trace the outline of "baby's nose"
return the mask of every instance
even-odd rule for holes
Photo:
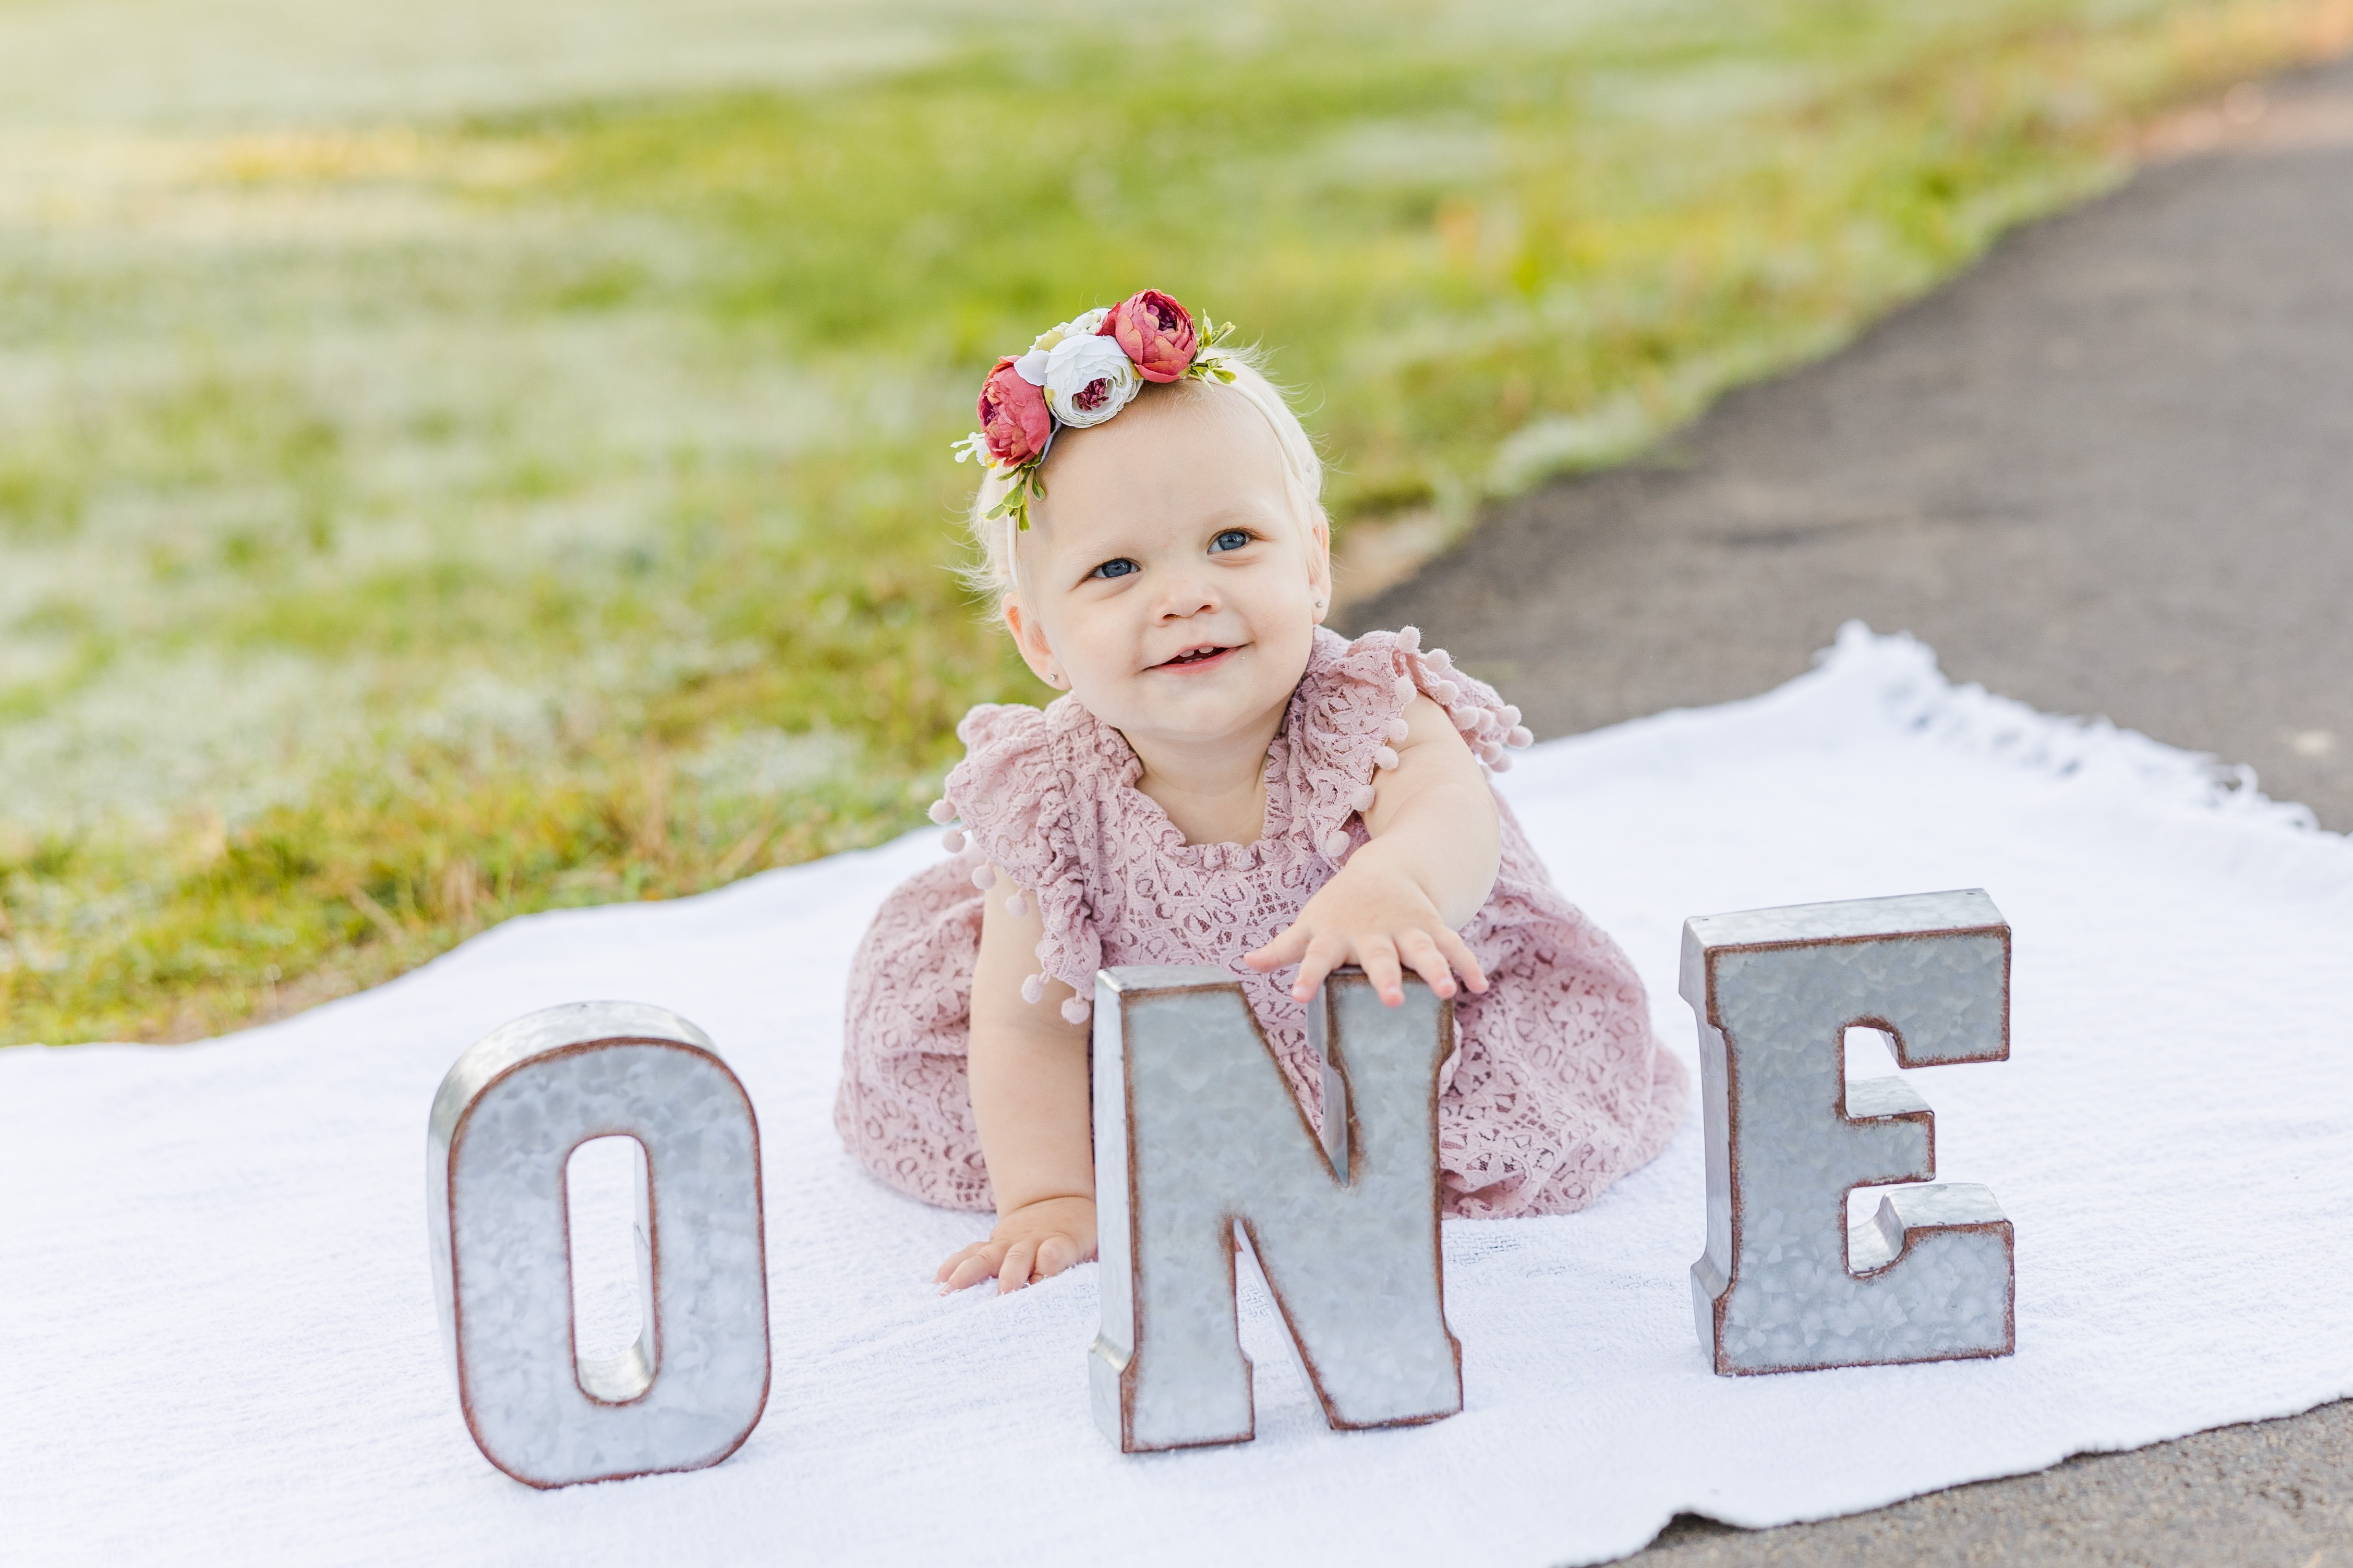
[[[1183,619],[1215,611],[1220,607],[1220,601],[1212,585],[1205,582],[1171,583],[1161,611],[1166,618]]]

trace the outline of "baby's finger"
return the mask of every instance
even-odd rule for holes
[[[1040,1279],[1055,1276],[1071,1267],[1080,1260],[1076,1245],[1071,1238],[1054,1234],[1045,1238],[1038,1247],[1034,1270]]]
[[[1400,958],[1424,980],[1439,998],[1451,998],[1457,988],[1452,971],[1436,942],[1425,931],[1410,930],[1398,936],[1397,946]]]
[[[945,1282],[962,1263],[971,1257],[987,1249],[991,1243],[985,1240],[961,1248],[946,1258],[935,1272],[935,1281]]]
[[[1318,937],[1308,945],[1300,962],[1300,972],[1293,988],[1293,999],[1304,1002],[1310,1000],[1330,973],[1347,958],[1347,945],[1343,939],[1327,934]]]
[[[1377,937],[1358,944],[1357,962],[1386,1006],[1398,1006],[1403,1002],[1402,975],[1397,945],[1388,937]]]
[[[1008,1249],[997,1276],[999,1294],[1008,1293],[1021,1289],[1029,1283],[1037,1251],[1037,1243],[1027,1240],[1014,1242]]]
[[[1435,934],[1436,943],[1472,993],[1484,993],[1488,987],[1488,982],[1479,960],[1459,934],[1451,930],[1441,928]]]
[[[949,1275],[941,1294],[951,1294],[992,1278],[997,1271],[998,1256],[996,1250],[997,1243],[989,1242],[969,1248]]]
[[[1262,973],[1300,962],[1310,943],[1310,934],[1301,923],[1294,922],[1262,947],[1245,955],[1245,962],[1255,971]]]

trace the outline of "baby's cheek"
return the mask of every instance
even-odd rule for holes
[[[1133,696],[1126,689],[1134,683],[1137,640],[1133,635],[1113,635],[1110,629],[1090,623],[1090,617],[1075,616],[1059,629],[1052,641],[1058,661],[1069,682],[1069,688],[1089,710],[1108,722],[1118,722],[1112,713]]]
[[[1269,649],[1272,657],[1268,659],[1268,686],[1285,694],[1295,690],[1306,674],[1314,645],[1314,626],[1310,620],[1295,637],[1285,638]]]

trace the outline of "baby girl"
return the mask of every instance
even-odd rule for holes
[[[1685,1090],[1680,1065],[1653,1040],[1643,986],[1620,947],[1563,898],[1486,775],[1530,739],[1515,710],[1408,630],[1345,639],[1324,628],[1332,582],[1318,456],[1281,393],[1166,295],[1149,290],[1059,327],[990,374],[979,400],[983,429],[964,445],[985,472],[972,511],[984,583],[1030,669],[1064,695],[1046,707],[982,705],[959,728],[967,751],[933,811],[957,858],[912,879],[887,900],[854,958],[837,1126],[851,1152],[880,1179],[928,1203],[997,1212],[991,1237],[947,1258],[936,1276],[947,1290],[990,1279],[1012,1290],[1092,1257],[1097,1243],[1091,1142],[1089,999],[1099,967],[1141,963],[1209,963],[1234,973],[1310,1119],[1321,1125],[1320,1077],[1304,1035],[1305,1005],[1334,968],[1356,963],[1391,1005],[1409,970],[1455,1004],[1455,1048],[1442,1068],[1438,1135],[1448,1212],[1471,1218],[1571,1212],[1658,1152],[1678,1121]]]

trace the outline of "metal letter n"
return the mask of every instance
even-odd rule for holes
[[[1319,1142],[1236,982],[1213,966],[1132,966],[1100,972],[1094,1013],[1093,1094],[1103,1326],[1092,1351],[1092,1379],[1097,1423],[1126,1453],[1244,1441],[1255,1435],[1250,1363],[1240,1349],[1235,1300],[1236,1226],[1244,1230],[1330,1426],[1355,1429],[1430,1422],[1461,1409],[1460,1348],[1444,1321],[1439,1227],[1438,1071],[1451,1044],[1451,1005],[1409,977],[1402,1006],[1387,1008],[1359,970],[1335,973],[1309,1008],[1309,1039],[1323,1058],[1324,1136]]]

